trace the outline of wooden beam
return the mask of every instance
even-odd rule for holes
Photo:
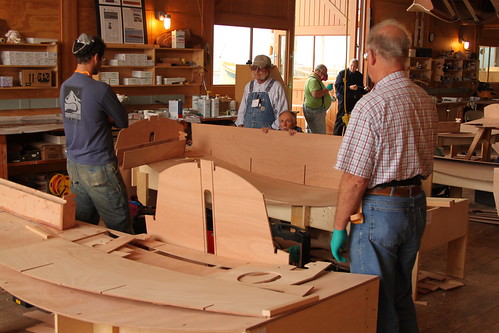
[[[74,200],[75,194],[71,194],[63,199],[10,181],[0,178],[0,208],[13,213],[33,220],[33,221],[48,225],[59,230],[65,230],[75,225],[75,204]]]
[[[476,15],[475,11],[468,0],[463,0],[463,2],[467,8],[473,18],[476,23],[480,22],[479,21],[478,17]]]

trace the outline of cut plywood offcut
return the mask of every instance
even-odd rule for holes
[[[18,215],[28,218],[40,223],[45,224],[60,230],[64,230],[72,227],[75,223],[75,209],[74,194],[66,196],[64,199],[9,181],[4,179],[0,179],[0,208]]]
[[[318,262],[305,265],[306,269],[283,267],[270,267],[266,269],[252,265],[245,265],[234,268],[226,272],[218,272],[209,276],[219,279],[236,283],[241,283],[247,285],[252,285],[260,288],[279,291],[297,295],[304,296],[312,290],[311,286],[299,286],[303,283],[312,280],[324,271],[331,264],[327,262]]]

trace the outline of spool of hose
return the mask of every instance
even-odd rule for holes
[[[70,194],[70,183],[69,176],[60,173],[56,173],[58,174],[53,175],[49,181],[49,192],[59,197],[62,197],[66,195]]]

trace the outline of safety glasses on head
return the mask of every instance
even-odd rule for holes
[[[74,55],[78,55],[81,51],[85,49],[93,43],[94,43],[94,39],[89,36],[85,33],[82,33],[78,38],[78,39],[74,41],[72,51]]]

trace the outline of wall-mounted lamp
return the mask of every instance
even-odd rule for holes
[[[468,50],[470,46],[470,42],[468,41],[463,41],[463,46],[465,50]]]
[[[163,11],[160,11],[156,12],[156,19],[163,22],[164,29],[168,30],[171,26],[171,16],[167,14]]]

